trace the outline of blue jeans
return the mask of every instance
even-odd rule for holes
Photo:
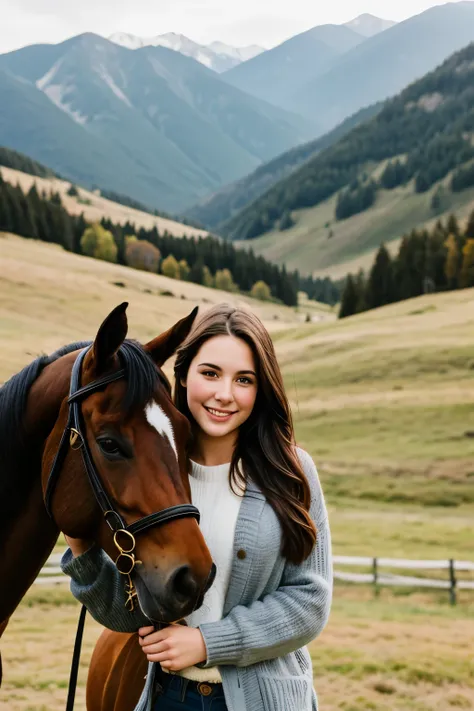
[[[222,684],[213,684],[201,683],[189,680],[177,675],[163,673],[163,692],[157,698],[153,711],[228,711],[223,691]]]

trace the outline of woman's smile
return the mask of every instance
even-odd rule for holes
[[[207,412],[213,421],[217,421],[218,420],[224,422],[228,421],[237,411],[230,411],[222,410],[205,406],[203,407]]]

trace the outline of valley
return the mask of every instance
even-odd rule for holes
[[[311,453],[317,464],[328,504],[335,554],[427,558],[455,557],[466,560],[472,557],[473,473],[474,440],[467,435],[474,401],[472,331],[474,320],[474,289],[425,296],[337,322],[331,314],[317,324],[304,323],[303,312],[240,298],[214,290],[67,253],[56,246],[4,235],[0,236],[0,335],[2,353],[0,378],[5,379],[41,352],[47,352],[75,338],[90,338],[105,313],[123,299],[129,300],[130,335],[145,341],[199,304],[202,309],[217,301],[234,300],[256,310],[272,332],[295,418],[297,441]],[[378,709],[385,711],[436,711],[440,708],[472,708],[473,681],[466,655],[472,639],[472,596],[466,591],[455,610],[449,607],[446,592],[383,590],[376,600],[370,588],[337,584],[330,623],[320,639],[310,645],[318,697],[329,711]],[[78,606],[65,587],[45,590],[36,586],[28,593],[4,636],[5,675],[0,711],[59,711],[63,708]],[[89,618],[86,625],[85,652],[81,663],[78,708],[83,708],[87,663],[101,628]],[[456,634],[455,649],[448,639]]]

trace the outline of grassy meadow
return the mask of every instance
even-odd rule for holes
[[[74,340],[91,338],[108,310],[123,300],[129,300],[130,335],[145,342],[198,304],[205,308],[212,302],[234,299],[256,310],[272,332],[293,410],[298,442],[314,455],[328,503],[335,554],[436,559],[452,558],[473,560],[474,482],[474,344],[474,290],[426,296],[337,322],[332,311],[312,305],[321,321],[305,324],[306,304],[297,311],[69,254],[56,247],[10,236],[0,237],[0,383],[37,355]],[[463,591],[455,608],[449,606],[447,591],[382,589],[377,599],[369,587],[336,584],[332,617],[323,635],[310,646],[321,711],[448,711],[452,709],[474,709],[474,592]],[[78,608],[65,586],[48,590],[36,586],[28,593],[2,639],[5,679],[0,698],[0,711],[60,711],[64,706]],[[84,711],[83,690],[88,660],[100,627],[88,619],[77,711]]]
[[[289,229],[282,231],[275,229],[253,240],[234,243],[243,249],[250,247],[258,254],[277,263],[285,263],[289,269],[298,269],[303,273],[312,273],[316,276],[329,276],[333,278],[342,278],[349,272],[357,272],[360,268],[367,269],[372,265],[375,253],[383,240],[392,253],[397,251],[400,238],[415,226],[431,228],[438,219],[446,219],[453,211],[461,220],[467,217],[474,208],[474,188],[457,193],[450,193],[449,176],[441,182],[445,185],[442,206],[436,214],[431,208],[431,198],[438,187],[438,183],[426,193],[416,194],[412,182],[389,191],[380,189],[375,204],[366,211],[341,221],[335,220],[336,195],[314,207],[297,210],[292,213],[296,223]],[[375,177],[380,173],[381,165],[374,170]]]

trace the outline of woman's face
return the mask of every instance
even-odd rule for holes
[[[186,380],[183,384],[187,389],[187,401],[189,409],[198,426],[210,437],[222,437],[236,431],[249,417],[253,409],[257,393],[257,380],[255,360],[251,348],[242,339],[227,335],[220,335],[207,340],[201,347],[190,365]]]

